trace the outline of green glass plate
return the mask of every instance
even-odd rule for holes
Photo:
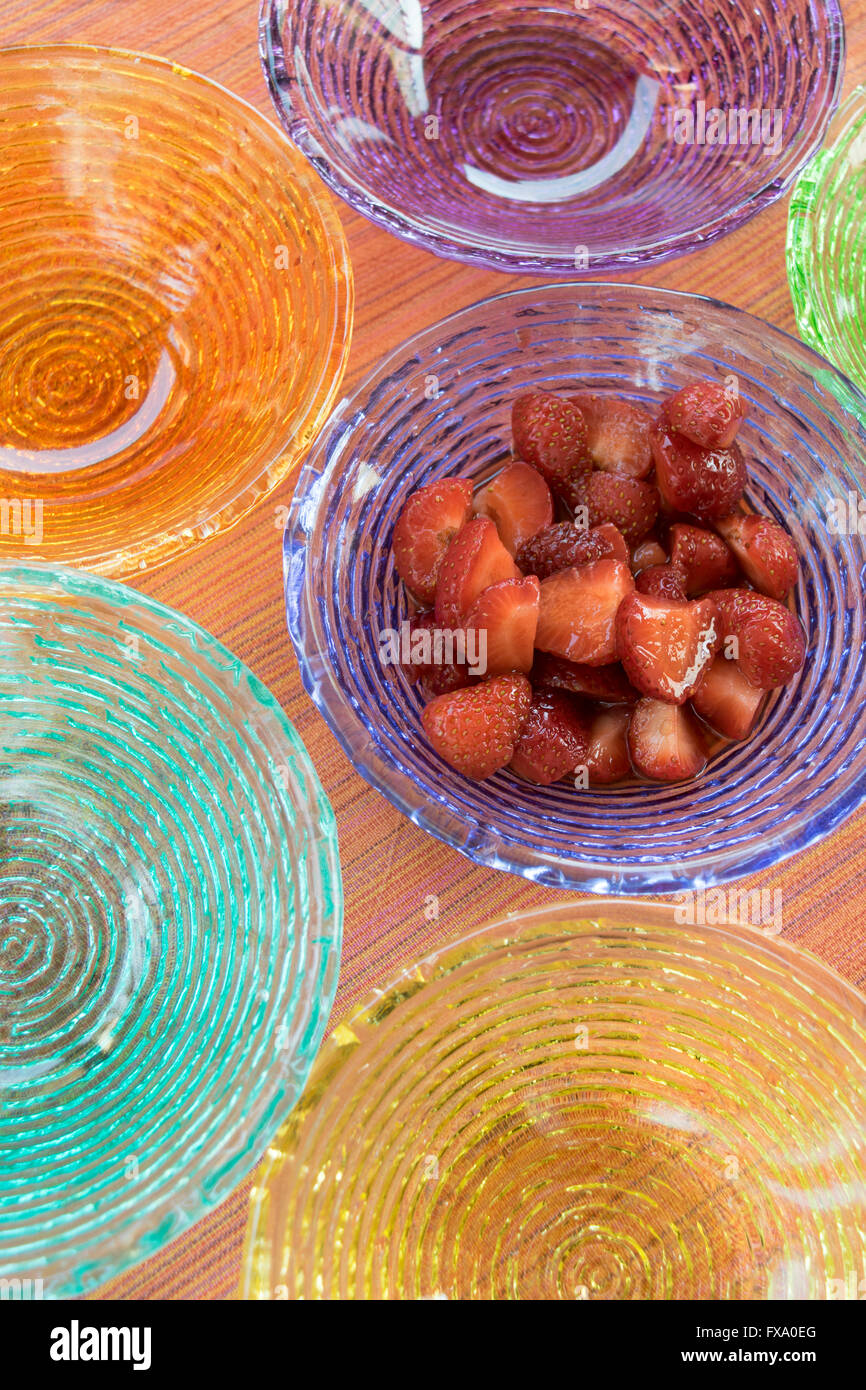
[[[34,567],[0,570],[0,1272],[6,1293],[48,1297],[78,1296],[163,1246],[226,1196],[253,1164],[299,1095],[322,1037],[336,985],[341,934],[342,898],[334,816],[302,743],[274,698],[235,656],[187,618],[123,586],[79,572]]]
[[[828,128],[826,145],[801,173],[793,189],[789,207],[786,248],[788,280],[799,331],[803,339],[828,358],[861,387],[866,387],[866,86],[858,87],[843,105]]]

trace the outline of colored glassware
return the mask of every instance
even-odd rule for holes
[[[274,698],[239,660],[191,620],[115,583],[76,571],[35,567],[0,570],[0,1269],[54,1299],[81,1294],[161,1247],[225,1197],[251,1167],[301,1091],[323,1033],[336,986],[342,919],[342,898],[334,816],[303,745]]]
[[[866,799],[866,769],[859,754],[866,736],[866,610],[862,582],[866,543],[857,528],[857,509],[866,514],[866,399],[810,348],[758,319],[716,301],[642,286],[589,284],[548,286],[485,299],[414,336],[375,369],[351,399],[339,407],[300,473],[284,540],[288,621],[305,685],[357,770],[412,820],[478,862],[555,886],[601,892],[658,893],[745,876],[822,839]],[[576,790],[569,782],[538,788],[505,771],[479,784],[462,777],[432,752],[421,730],[422,697],[398,668],[380,660],[382,632],[398,632],[409,611],[390,556],[395,520],[413,487],[455,473],[488,478],[511,449],[511,401],[529,387],[608,389],[654,407],[663,394],[701,376],[724,381],[734,375],[749,413],[740,435],[749,471],[748,502],[790,531],[802,561],[795,601],[810,641],[804,670],[774,693],[751,740],[724,747],[698,781]]]
[[[818,961],[774,937],[742,925],[706,926],[682,919],[670,905],[583,900],[498,922],[414,965],[342,1021],[323,1047],[300,1102],[268,1150],[252,1191],[240,1295],[249,1298],[491,1299],[767,1299],[858,1298],[865,1252],[866,999]]]
[[[706,8],[687,0],[520,0],[262,0],[260,52],[273,99],[288,134],[326,182],[355,208],[390,231],[429,250],[477,265],[522,272],[594,275],[663,260],[704,245],[738,226],[780,196],[818,146],[837,99],[844,63],[844,27],[837,0],[787,0],[784,5],[725,0]]]
[[[290,478],[333,403],[348,353],[352,302],[351,268],[339,220],[307,164],[269,121],[217,84],[162,59],[87,46],[55,45],[0,50],[0,240],[4,246],[0,299],[0,561],[73,563],[108,574],[128,575],[170,559],[240,519],[277,484]]]

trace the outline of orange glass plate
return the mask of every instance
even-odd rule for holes
[[[670,905],[595,898],[503,920],[448,946],[409,970],[338,1025],[318,1056],[302,1098],[267,1151],[252,1193],[240,1296],[255,1299],[790,1299],[859,1297],[866,1250],[866,998],[812,957],[754,927],[691,925]],[[694,903],[693,923],[720,912],[716,901]],[[739,900],[727,910],[755,921],[753,904]]]
[[[270,122],[220,85],[160,58],[88,46],[54,45],[0,50],[0,561],[45,560],[122,576],[163,563],[237,521],[274,487],[291,476],[330,411],[345,367],[351,333],[353,277],[340,221],[306,161]]]

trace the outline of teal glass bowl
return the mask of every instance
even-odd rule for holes
[[[835,364],[860,387],[866,389],[866,84],[857,88],[842,105],[828,128],[825,145],[802,171],[792,191],[788,216],[786,247],[787,275],[798,328],[803,339]]]
[[[0,1273],[13,1295],[52,1298],[80,1295],[161,1248],[225,1197],[253,1165],[299,1095],[322,1037],[336,987],[342,924],[342,895],[334,815],[301,741],[272,695],[235,656],[191,620],[121,585],[77,571],[25,566],[0,571]]]

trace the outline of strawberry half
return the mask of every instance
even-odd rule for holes
[[[528,715],[516,743],[510,766],[517,775],[540,785],[550,785],[586,762],[589,745],[589,721],[572,700],[562,690],[535,691]]]
[[[720,537],[707,530],[682,523],[676,523],[670,527],[669,538],[671,562],[683,573],[687,597],[694,597],[711,589],[727,587],[737,580],[739,572],[735,557]]]
[[[502,675],[475,686],[437,697],[422,712],[423,729],[434,750],[456,770],[473,779],[482,780],[504,767],[511,761],[515,744],[530,707],[532,695],[528,680],[523,675]]]
[[[435,616],[431,611],[410,619],[410,640],[409,653],[412,660],[400,663],[410,683],[419,683],[421,691],[426,699],[463,688],[473,682],[465,664],[443,659],[449,652],[443,640],[441,647],[442,660],[437,662],[433,638],[437,628]],[[429,662],[422,660],[426,648],[431,658]],[[429,640],[425,643],[422,636],[426,632],[430,634]]]
[[[682,600],[686,599],[685,576],[674,564],[665,564],[652,566],[641,571],[636,577],[636,588],[638,592],[675,600]]]
[[[736,557],[749,581],[761,592],[777,600],[783,600],[797,581],[798,567],[798,554],[790,537],[779,525],[765,517],[736,513],[713,522],[716,528]],[[722,580],[711,587],[724,587]]]
[[[579,407],[586,423],[588,452],[595,466],[607,472],[639,479],[646,478],[653,467],[649,433],[653,419],[648,412],[630,402],[589,392],[572,394],[568,399]]]
[[[488,516],[495,523],[502,543],[512,556],[533,536],[553,522],[553,501],[547,484],[538,470],[521,461],[515,461],[507,466],[488,484],[476,494],[473,509],[476,514]]]
[[[692,708],[717,732],[728,739],[745,740],[752,731],[765,698],[764,692],[747,681],[735,662],[719,655],[702,678],[692,697]]]
[[[573,403],[548,391],[541,392],[533,391],[517,396],[512,409],[513,454],[539,470],[549,484],[555,487],[566,482],[575,475],[589,470],[593,466],[587,450],[587,429],[582,413]]]
[[[616,617],[620,602],[632,591],[634,582],[627,564],[618,560],[605,558],[580,567],[559,571],[542,582],[536,648],[576,662],[594,666],[612,664],[616,659]]]
[[[700,727],[687,707],[647,698],[636,704],[631,715],[628,731],[628,749],[634,769],[642,775],[653,780],[666,781],[680,781],[697,776],[705,767],[707,758]]]
[[[543,652],[538,652],[530,674],[530,679],[535,687],[557,688],[604,702],[619,703],[634,703],[640,696],[628,680],[620,664],[593,666],[577,663]]]
[[[535,575],[524,578],[499,581],[484,590],[472,606],[466,619],[465,629],[475,631],[477,645],[483,632],[486,645],[486,675],[495,676],[510,671],[528,672],[533,664],[535,638],[539,612],[540,584]],[[480,661],[484,654],[484,647],[476,646]]]
[[[472,499],[472,483],[466,478],[449,478],[422,486],[410,495],[396,522],[392,544],[395,566],[400,577],[415,597],[425,604],[433,603],[441,563],[450,542],[463,526],[469,516]]]
[[[624,706],[613,706],[597,710],[591,721],[589,747],[586,762],[590,784],[606,785],[620,781],[630,776],[632,771],[627,739],[631,710]]]
[[[545,528],[523,546],[516,557],[519,568],[525,573],[533,573],[541,580],[561,570],[589,563],[609,556],[627,562],[629,553],[624,538],[614,525],[606,524],[589,530],[577,527],[573,522],[566,521]]]
[[[730,513],[744,493],[747,480],[745,463],[736,443],[729,449],[706,449],[671,431],[665,420],[655,422],[651,431],[651,442],[656,471],[656,483],[663,502],[669,511],[690,514],[703,521],[710,521]]]
[[[720,641],[720,624],[714,603],[709,599],[684,602],[633,592],[621,604],[616,621],[616,639],[618,656],[631,683],[645,696],[679,705],[690,697],[713,658]]]
[[[594,472],[580,481],[575,495],[587,509],[590,527],[596,527],[606,522],[615,525],[630,545],[635,545],[643,539],[656,523],[659,512],[659,495],[654,485],[629,477],[621,477],[611,473]]]
[[[440,564],[435,596],[435,613],[437,622],[443,627],[461,627],[465,617],[482,591],[489,586],[502,580],[523,577],[499,538],[495,525],[488,517],[476,517],[470,519],[450,542]]]
[[[710,449],[729,449],[745,416],[745,409],[741,398],[715,382],[699,381],[682,388],[663,402],[662,411],[671,428],[699,446]]]
[[[726,656],[730,638],[736,639],[734,656],[741,672],[752,685],[762,690],[771,689],[786,683],[803,665],[806,652],[806,635],[798,618],[782,603],[765,595],[742,589],[713,590],[705,597],[714,601],[719,617]]]

